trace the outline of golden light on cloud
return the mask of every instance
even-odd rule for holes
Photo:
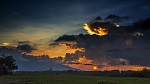
[[[83,48],[77,48],[76,46],[76,42],[62,42],[58,44],[61,46],[67,47],[66,48],[66,50],[75,50],[76,51],[77,50],[83,52],[85,52],[85,49]]]
[[[95,34],[93,31],[92,32],[88,24],[85,23],[83,27],[84,27],[85,31],[86,29],[87,31],[90,35]]]
[[[3,43],[3,46],[7,46],[11,44],[9,43],[5,43],[7,42]]]
[[[85,23],[84,26],[83,26],[86,31],[91,35],[95,34],[101,36],[109,34],[108,33],[108,32],[105,28],[97,27],[99,28],[94,28],[94,30],[92,31],[89,25]]]
[[[45,54],[49,55],[50,58],[52,58],[60,56],[65,57],[65,54],[68,53],[76,53],[74,52],[77,50],[73,49],[65,50],[67,49],[63,46],[58,46],[60,47],[56,47],[52,49],[50,48],[46,48],[35,50],[32,51],[31,54],[37,56]]]
[[[99,27],[98,26],[99,29],[94,28],[94,31],[98,32],[97,35],[101,36],[109,34],[108,33],[106,30],[106,29]]]
[[[62,42],[60,43],[58,44],[60,45],[52,46],[50,47],[46,45],[42,45],[38,46],[38,50],[34,50],[30,53],[33,55],[37,56],[41,55],[46,54],[50,56],[50,58],[58,57],[59,56],[65,57],[65,54],[68,53],[75,53],[75,51],[78,51],[76,50],[83,52],[85,51],[84,48],[76,48],[75,44],[77,43],[75,42]]]
[[[82,58],[81,56],[78,60],[78,62],[82,63],[83,64],[92,64],[93,60],[87,59],[84,55]]]
[[[75,44],[76,46],[76,42],[62,42],[58,44],[61,46],[66,46],[67,49],[75,49],[76,48]]]

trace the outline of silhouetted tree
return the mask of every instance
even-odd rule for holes
[[[146,68],[141,69],[143,70],[138,71],[134,71],[131,75],[134,77],[141,77],[150,78],[150,70]]]
[[[14,57],[10,55],[6,55],[4,54],[0,56],[0,74],[9,74],[13,71],[11,70],[15,70],[19,68],[18,67],[15,62],[17,61],[13,58]]]

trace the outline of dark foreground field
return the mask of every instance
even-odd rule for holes
[[[92,76],[85,76],[81,75],[65,74],[58,74],[42,73],[20,73],[22,74],[6,75],[0,76],[0,84],[150,84],[150,78],[143,78],[127,77],[108,77]]]

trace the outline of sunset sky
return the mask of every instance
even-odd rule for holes
[[[93,66],[97,66],[99,70],[103,70],[107,69],[110,70],[115,69],[126,70],[130,69],[135,70],[145,67],[150,67],[150,61],[147,59],[150,59],[150,38],[149,40],[150,32],[150,0],[1,0],[0,3],[0,54],[4,53],[19,56],[14,58],[16,58],[18,63],[24,63],[21,65],[25,65],[26,61],[30,61],[31,64],[34,59],[38,65],[38,63],[44,62],[40,60],[49,60],[44,63],[53,63],[53,67],[57,64],[83,70],[93,70]],[[4,47],[8,48],[13,50],[4,49]],[[37,57],[32,60],[32,56]]]

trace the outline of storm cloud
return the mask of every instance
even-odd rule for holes
[[[87,32],[91,35],[95,34],[100,36],[105,35],[119,35],[117,34],[122,35],[144,35],[142,34],[144,31],[144,34],[146,30],[146,32],[149,31],[150,31],[150,27],[149,22],[150,24],[150,18],[145,19],[143,20],[137,21],[137,22],[124,25],[124,21],[125,23],[126,19],[130,19],[126,16],[121,16],[113,15],[109,15],[103,19],[99,16],[93,20],[88,23],[87,22],[84,26],[84,29],[88,31]]]
[[[61,43],[62,42],[71,42],[76,42],[76,44],[74,44],[74,47],[79,48],[83,48],[86,50],[83,52],[79,52],[81,53],[76,52],[73,54],[66,54],[66,61],[77,60],[81,57],[84,56],[88,59],[93,60],[92,62],[93,64],[102,65],[135,65],[150,66],[149,58],[150,52],[149,53],[150,47],[150,42],[149,38],[150,34],[150,20],[149,18],[142,20],[138,21],[134,23],[123,26],[116,27],[115,24],[109,21],[105,22],[106,21],[100,21],[98,20],[102,20],[101,17],[96,17],[98,18],[94,19],[99,21],[92,22],[90,22],[90,27],[94,28],[100,26],[104,28],[107,28],[108,32],[108,34],[100,36],[95,34],[90,34],[92,35],[87,34],[71,35],[65,35],[61,36],[53,42]],[[129,17],[113,16],[108,16],[107,19],[126,19]],[[115,30],[115,33],[111,33],[114,32]],[[66,45],[69,46],[71,45]]]

